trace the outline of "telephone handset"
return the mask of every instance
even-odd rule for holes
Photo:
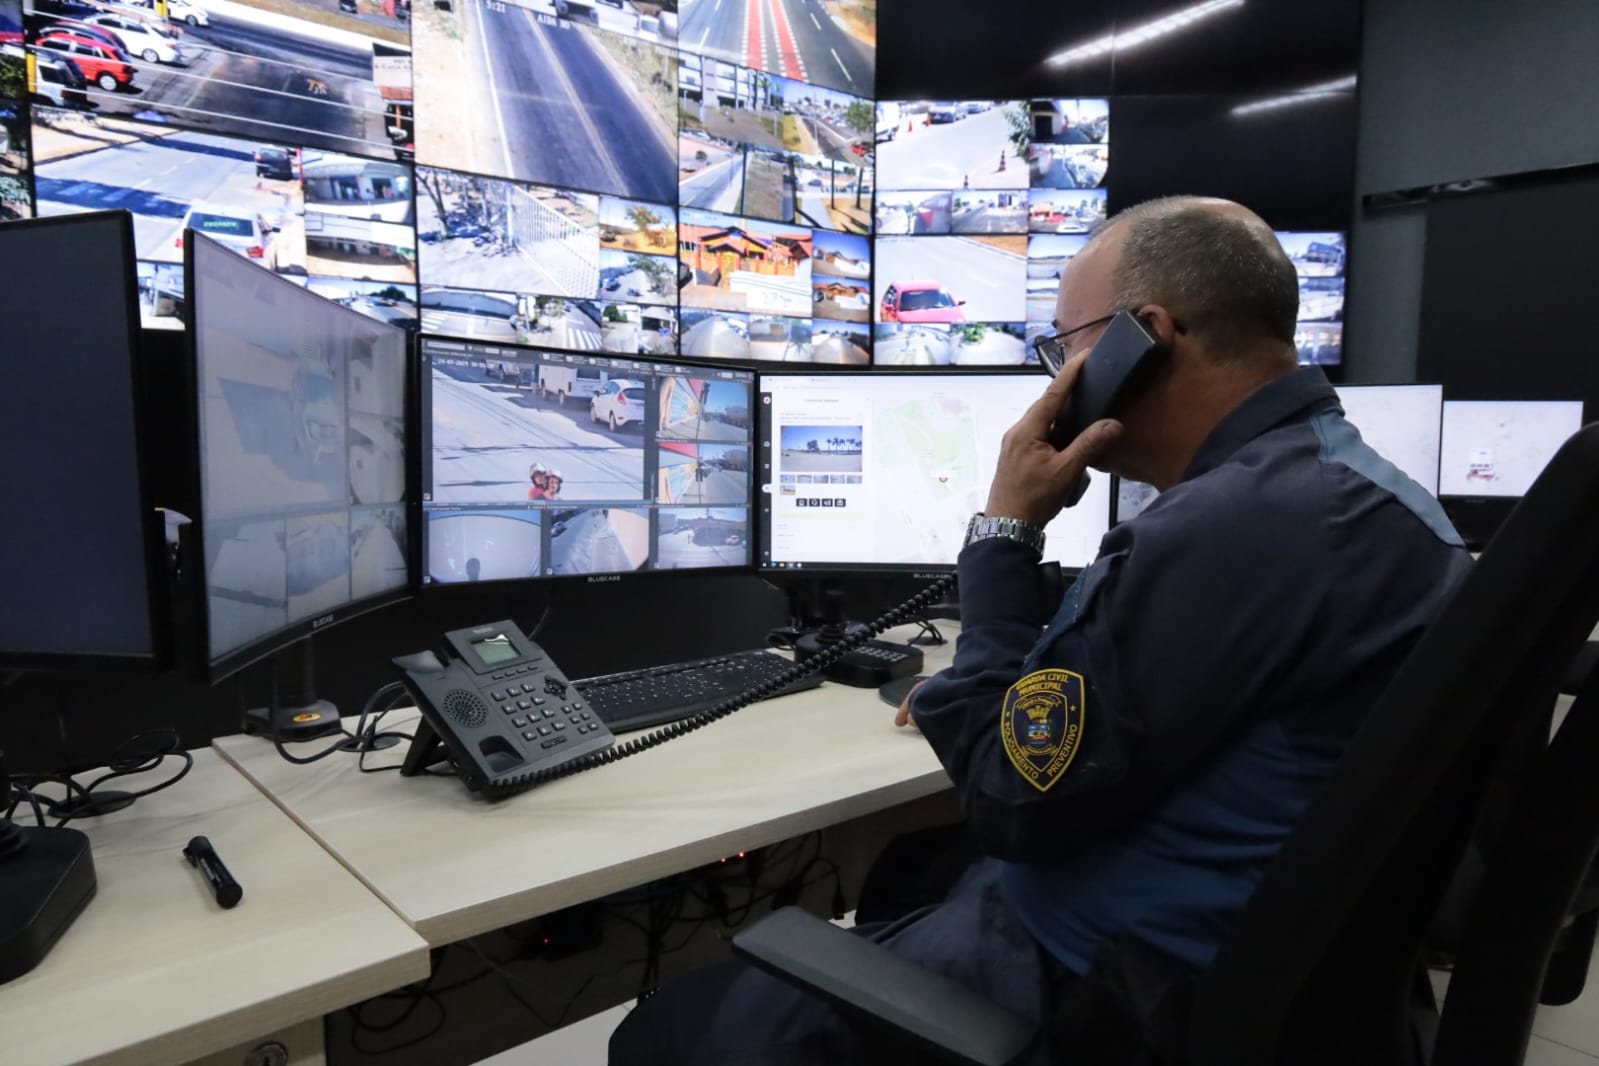
[[[1063,449],[1095,422],[1114,415],[1119,405],[1140,388],[1171,352],[1138,318],[1129,312],[1120,312],[1114,316],[1082,365],[1070,396],[1052,426],[1049,439],[1056,448]]]
[[[780,674],[708,710],[617,744],[613,735],[544,652],[510,620],[445,633],[447,660],[428,650],[392,659],[422,715],[400,772],[407,777],[429,772],[431,766],[448,759],[467,788],[488,794],[504,794],[629,757],[697,729],[778,692],[799,679],[821,672],[887,629],[904,622],[945,595],[957,578],[951,574],[869,623]]]

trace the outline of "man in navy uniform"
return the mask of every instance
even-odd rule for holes
[[[1267,224],[1241,205],[1176,197],[1135,206],[1105,224],[1070,264],[1057,299],[1054,346],[1061,372],[1005,438],[985,511],[973,519],[959,562],[962,626],[953,665],[920,686],[899,710],[898,724],[919,727],[953,780],[968,825],[985,853],[943,902],[862,933],[1037,1020],[1047,1016],[1061,984],[1087,972],[1108,938],[1132,940],[1196,970],[1206,967],[1270,862],[1403,658],[1466,572],[1470,559],[1435,499],[1360,441],[1319,368],[1298,368],[1294,338],[1299,293],[1295,271]],[[845,1020],[820,1001],[736,962],[672,983],[629,1015],[610,1044],[613,1065],[857,1063],[866,1053]],[[1116,527],[1060,603],[1046,602],[1038,569],[1044,529],[1089,464],[1156,487],[1160,493],[1136,519]],[[1131,311],[1171,352],[1142,390],[1059,452],[1046,439],[1082,362],[1112,316]]]

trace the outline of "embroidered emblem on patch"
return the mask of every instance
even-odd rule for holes
[[[1020,679],[1007,692],[1001,714],[1001,732],[1006,753],[1018,772],[1040,791],[1047,791],[1068,769],[1080,744],[1083,733],[1087,686],[1081,674],[1062,669],[1052,668],[1036,671]]]

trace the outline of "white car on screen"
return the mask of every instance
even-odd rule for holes
[[[591,420],[595,422],[606,422],[611,430],[615,431],[630,423],[642,423],[645,416],[645,385],[640,381],[628,379],[614,379],[606,382],[601,389],[591,397]]]
[[[237,252],[270,268],[275,267],[274,256],[269,259],[266,243],[267,228],[260,217],[251,208],[230,206],[197,201],[192,203],[183,221],[181,230],[192,229],[209,237]],[[178,249],[184,247],[181,231],[175,242]]]
[[[106,31],[116,38],[125,51],[150,63],[178,64],[184,60],[184,54],[175,37],[137,16],[114,14],[100,14],[87,17],[83,21]]]

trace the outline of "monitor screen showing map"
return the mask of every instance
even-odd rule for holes
[[[1583,425],[1582,401],[1449,401],[1443,406],[1440,495],[1455,497],[1522,497],[1565,441]]]
[[[1034,375],[953,373],[891,374],[880,372],[815,375],[765,374],[760,376],[762,567],[775,570],[948,569],[955,564],[970,516],[984,507],[1003,435],[1044,389],[1045,379]],[[1096,473],[1084,499],[1049,523],[1044,557],[1070,569],[1092,563],[1109,524],[1110,476]]]

